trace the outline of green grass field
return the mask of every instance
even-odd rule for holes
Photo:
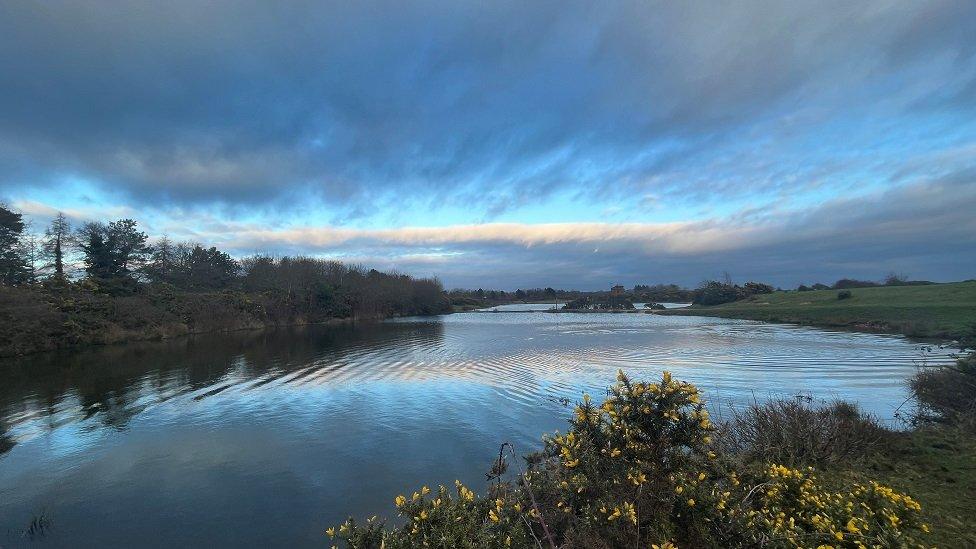
[[[927,428],[905,433],[900,444],[867,464],[862,471],[852,473],[857,480],[864,482],[872,478],[908,493],[922,505],[923,514],[932,527],[931,545],[939,547],[976,547],[976,523],[972,520],[976,513],[976,444],[970,432],[948,428]]]
[[[972,343],[976,338],[976,280],[966,282],[917,286],[902,286],[851,289],[852,297],[844,300],[838,299],[838,290],[776,292],[726,304],[705,307],[701,306],[666,311],[660,314],[698,315],[839,327],[905,334],[909,336],[956,339]]]

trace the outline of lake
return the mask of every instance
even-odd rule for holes
[[[562,400],[602,394],[620,368],[637,378],[657,378],[667,368],[678,378],[698,383],[718,416],[728,404],[802,393],[857,401],[867,410],[888,421],[907,396],[904,382],[919,366],[949,363],[949,350],[923,348],[904,338],[712,318],[601,313],[474,312],[441,317],[401,319],[377,324],[323,326],[211,336],[98,348],[0,361],[0,547],[28,545],[85,547],[180,546],[323,546],[323,530],[348,516],[391,515],[394,496],[428,484],[451,484],[456,478],[481,490],[485,473],[502,442],[511,441],[521,453],[537,449],[541,433],[563,428],[570,411]],[[45,527],[33,538],[24,532],[35,517],[44,517]]]

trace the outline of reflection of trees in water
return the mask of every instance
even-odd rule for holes
[[[236,382],[253,380],[273,374],[288,374],[316,364],[325,365],[350,353],[410,345],[433,345],[443,337],[443,325],[438,322],[391,322],[370,324],[298,327],[192,337],[166,342],[148,342],[92,348],[79,351],[47,354],[0,362],[0,376],[5,382],[0,388],[0,454],[9,451],[16,442],[8,434],[13,416],[35,420],[41,415],[46,429],[51,430],[68,421],[96,419],[98,424],[85,425],[86,429],[110,428],[125,429],[133,417],[151,405],[203,389],[229,377]]]
[[[6,430],[1,423],[0,426],[0,457],[1,457],[12,449],[17,443],[6,433]]]

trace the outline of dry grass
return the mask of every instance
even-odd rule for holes
[[[929,370],[924,370],[915,375],[909,382],[910,387],[917,400],[918,410],[914,420],[921,422],[935,421],[952,424],[970,430],[976,427],[976,352],[959,360],[956,365]]]
[[[717,441],[730,454],[738,455],[744,462],[771,462],[799,466],[827,467],[841,464],[848,465],[862,460],[884,447],[895,435],[873,418],[865,414],[854,404],[838,401],[819,406],[814,405],[809,397],[798,397],[791,400],[778,400],[761,403],[756,402],[745,408],[732,408],[730,420],[722,424]]]

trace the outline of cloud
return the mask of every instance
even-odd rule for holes
[[[271,229],[259,224],[237,223],[211,225],[212,232],[196,235],[241,255],[252,253],[306,253],[425,275],[439,275],[451,286],[527,286],[604,287],[610,280],[628,283],[673,282],[692,284],[728,271],[740,279],[759,279],[786,286],[853,276],[877,279],[890,270],[941,280],[969,279],[976,270],[976,221],[971,214],[976,205],[976,171],[968,171],[863,195],[831,199],[811,208],[770,208],[699,221],[667,223],[499,223],[383,229],[355,229],[325,225]]]
[[[140,204],[242,204],[286,210],[298,202],[321,204],[342,220],[390,213],[397,206],[468,206],[477,199],[476,215],[491,219],[567,192],[586,202],[650,195],[670,201],[721,201],[745,193],[790,191],[809,184],[824,166],[819,156],[832,140],[841,140],[834,152],[870,146],[845,124],[870,125],[887,116],[905,140],[873,153],[894,160],[912,147],[919,117],[937,117],[917,105],[961,104],[976,75],[975,40],[967,23],[976,17],[974,3],[780,2],[626,2],[600,6],[583,2],[398,3],[376,2],[186,2],[17,3],[6,6],[0,26],[0,70],[7,76],[0,92],[0,187],[55,185],[65,175],[89,179]]]

